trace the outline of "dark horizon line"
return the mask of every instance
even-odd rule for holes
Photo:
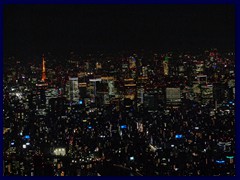
[[[13,63],[19,61],[22,63],[32,63],[34,64],[38,62],[41,64],[42,55],[44,54],[48,62],[48,59],[49,55],[53,57],[49,59],[52,62],[50,59],[55,60],[53,59],[57,58],[58,62],[62,63],[67,61],[68,60],[66,59],[70,57],[70,53],[73,52],[75,56],[76,55],[81,58],[85,58],[90,54],[93,56],[100,54],[116,56],[117,55],[121,55],[121,53],[125,56],[130,56],[135,53],[144,53],[143,55],[149,54],[150,53],[154,54],[155,53],[159,53],[157,54],[161,55],[169,53],[177,54],[188,53],[194,55],[199,55],[204,54],[205,51],[211,51],[216,49],[216,50],[222,54],[225,53],[231,52],[235,53],[235,48],[219,48],[214,47],[210,48],[198,48],[182,50],[177,49],[153,50],[139,49],[141,50],[132,50],[112,51],[101,50],[91,51],[86,52],[86,51],[82,52],[78,51],[70,50],[66,52],[57,53],[52,51],[44,51],[32,54],[33,55],[12,55],[8,56],[4,55],[4,59],[6,59],[2,62],[6,65],[9,63]],[[10,61],[7,59],[12,57],[16,58],[15,59],[14,61]]]

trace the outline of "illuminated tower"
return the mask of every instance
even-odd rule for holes
[[[164,75],[167,76],[169,73],[168,61],[169,61],[168,57],[166,56],[164,61],[163,62]]]
[[[43,53],[42,62],[42,81],[45,82],[46,78],[46,74],[45,61],[44,55]]]

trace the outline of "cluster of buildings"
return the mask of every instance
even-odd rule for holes
[[[41,67],[36,63],[25,63],[17,58],[10,57],[4,61],[4,166],[4,175],[41,176],[100,176],[109,175],[110,170],[118,168],[116,175],[182,175],[186,176],[197,175],[235,175],[235,54],[231,52],[220,53],[215,49],[194,53],[171,52],[165,53],[146,52],[106,54],[97,53],[84,56],[78,56],[72,51],[68,57],[61,61],[50,55],[42,56]]]

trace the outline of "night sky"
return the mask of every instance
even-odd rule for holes
[[[234,48],[235,40],[235,7],[228,5],[5,5],[4,10],[4,50],[6,57],[11,55],[18,56],[33,55],[48,51],[61,54],[71,51],[99,50],[112,51],[135,49],[169,49],[180,48],[188,49],[217,47],[215,48],[229,49]]]

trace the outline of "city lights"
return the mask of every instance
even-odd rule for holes
[[[84,5],[14,5],[10,4],[4,7],[3,115],[3,176],[152,176],[236,176],[236,141],[237,119],[235,119],[236,109],[236,83],[235,30],[235,6],[231,4],[217,5],[163,5],[159,4],[149,5]]]

